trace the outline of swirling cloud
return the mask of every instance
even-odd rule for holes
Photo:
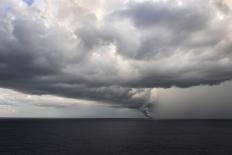
[[[168,88],[173,86],[182,87],[189,87],[199,85],[213,85],[232,79],[232,39],[231,6],[228,1],[207,0],[203,1],[199,0],[173,0],[137,1],[115,0],[109,1],[105,0],[91,1],[62,0],[58,1],[46,0],[22,1],[8,0],[1,0],[1,6],[10,6],[7,12],[5,7],[0,8],[0,86],[32,94],[46,94],[100,101],[121,106],[136,108],[155,102],[154,92],[156,87]]]

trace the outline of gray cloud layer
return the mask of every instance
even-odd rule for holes
[[[166,88],[174,86],[181,87],[189,87],[202,84],[213,85],[232,79],[232,36],[231,9],[224,1],[208,0],[190,0],[146,1],[140,2],[132,1],[126,2],[122,0],[116,1],[99,1],[99,6],[89,2],[81,3],[74,0],[48,1],[36,1],[31,6],[27,6],[24,2],[3,0],[0,4],[5,7],[0,8],[0,86],[13,89],[32,94],[47,94],[101,101],[121,106],[138,108],[151,103],[155,101],[151,88],[159,87]]]

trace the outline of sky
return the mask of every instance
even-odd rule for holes
[[[161,118],[232,118],[232,97],[230,93],[232,89],[232,0],[101,0],[0,0],[0,117],[40,117],[115,118],[142,118],[146,117]]]

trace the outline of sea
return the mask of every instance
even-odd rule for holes
[[[232,155],[232,120],[157,120],[135,119],[0,119],[0,155]]]

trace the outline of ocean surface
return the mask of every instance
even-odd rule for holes
[[[151,120],[129,119],[0,119],[0,155],[84,155],[232,155],[232,120]]]

